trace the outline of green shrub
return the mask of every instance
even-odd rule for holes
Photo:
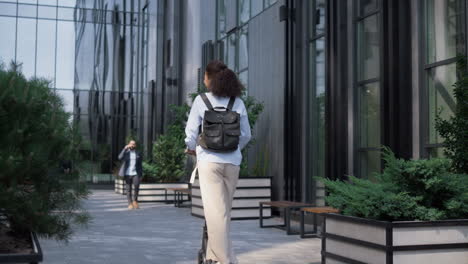
[[[70,114],[65,112],[62,99],[53,92],[48,86],[49,82],[39,79],[27,80],[17,69],[16,65],[12,65],[9,71],[0,65],[0,208],[7,221],[0,224],[7,225],[15,232],[21,235],[34,230],[40,236],[63,240],[67,240],[72,233],[72,224],[86,224],[88,220],[88,214],[81,209],[81,200],[89,195],[85,183],[79,182],[79,174],[74,167],[71,174],[64,174],[60,169],[61,162],[65,160],[76,160],[78,154],[79,137],[70,122]]]
[[[442,120],[439,113],[436,119],[436,129],[444,140],[444,152],[445,156],[453,161],[452,166],[454,172],[463,173],[468,173],[468,75],[467,62],[465,56],[459,56],[457,63],[457,75],[458,79],[454,86],[454,94],[456,101],[456,106],[454,114],[449,120]]]
[[[385,149],[383,155],[386,165],[382,173],[376,174],[374,180],[359,179],[350,175],[349,182],[337,181],[320,178],[324,183],[329,194],[326,198],[328,205],[340,209],[344,215],[380,220],[392,221],[403,220],[434,220],[468,218],[468,174],[455,174],[450,171],[451,165],[451,160],[438,158],[427,160],[409,160],[397,159],[389,149]]]
[[[144,174],[151,180],[159,182],[178,182],[185,173],[185,165],[186,157],[183,146],[181,146],[180,142],[184,143],[184,136],[177,133],[178,127],[171,124],[165,134],[159,136],[153,145],[153,162],[144,162],[143,165]]]
[[[264,110],[264,106],[263,102],[259,102],[252,96],[247,95],[245,90],[242,97],[248,114],[249,122],[253,135],[253,130],[258,119],[260,115]],[[240,176],[267,176],[265,175],[257,175],[261,170],[254,169],[253,171],[249,171],[247,164],[248,159],[247,155],[248,153],[248,149],[253,146],[256,142],[255,138],[252,138],[245,148],[242,150],[243,158],[240,168]],[[266,172],[266,168],[264,171]]]
[[[145,180],[153,182],[178,182],[184,176],[186,159],[184,137],[185,139],[185,125],[187,114],[190,109],[188,105],[184,104],[180,106],[171,105],[170,108],[173,114],[173,118],[171,123],[164,134],[159,136],[153,145],[152,155],[151,160],[143,162],[143,171],[145,178]]]

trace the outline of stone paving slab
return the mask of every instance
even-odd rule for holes
[[[88,229],[77,230],[68,244],[44,239],[40,241],[44,254],[44,263],[49,264],[118,264],[122,263],[141,264],[151,263],[156,264],[197,264],[197,253],[201,245],[201,240],[203,220],[190,215],[190,208],[176,208],[172,205],[161,203],[141,203],[141,210],[127,210],[125,197],[110,190],[96,190],[84,204],[94,219],[89,225]],[[287,236],[284,231],[277,229],[260,229],[257,220],[232,221],[232,231],[233,246],[240,264],[248,263],[263,264],[320,264],[320,257],[321,243],[319,239],[300,239],[298,235]]]

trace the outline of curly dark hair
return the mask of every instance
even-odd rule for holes
[[[208,87],[209,91],[213,93],[214,95],[224,97],[230,97],[234,96],[237,97],[241,95],[244,88],[237,76],[234,72],[230,69],[221,61],[217,60],[212,60],[206,67],[205,72],[210,80],[210,87]]]

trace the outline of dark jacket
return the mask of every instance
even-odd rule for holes
[[[119,172],[119,176],[125,176],[129,165],[130,163],[130,151],[125,149],[123,149],[119,155],[118,158],[122,162],[122,166]],[[136,151],[136,171],[139,177],[143,176],[142,175],[142,160],[143,158],[141,152]]]

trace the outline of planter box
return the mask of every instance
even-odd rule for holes
[[[140,183],[139,197],[138,198],[139,202],[174,202],[174,192],[168,191],[166,196],[166,188],[189,188],[189,183]],[[115,179],[115,192],[119,194],[126,195],[126,185],[124,179]],[[188,201],[189,199],[188,195],[183,195],[183,201]]]
[[[231,214],[232,220],[236,220],[259,219],[259,201],[271,201],[271,183],[272,177],[240,177],[238,183],[236,191],[234,195],[233,205]],[[203,206],[198,177],[192,186],[192,216],[203,218],[204,216]],[[263,217],[271,217],[271,208],[265,207],[263,211]]]
[[[330,264],[347,263],[360,264],[364,263],[381,264],[434,264],[447,263],[468,264],[468,219],[440,221],[419,221],[389,222],[372,220],[335,214],[325,214],[325,221],[323,226],[322,247],[322,263]]]
[[[27,254],[12,253],[4,254],[0,254],[0,263],[37,263],[42,262],[43,258],[43,256],[41,248],[39,242],[35,233],[31,233],[31,239],[32,243],[33,253]]]

